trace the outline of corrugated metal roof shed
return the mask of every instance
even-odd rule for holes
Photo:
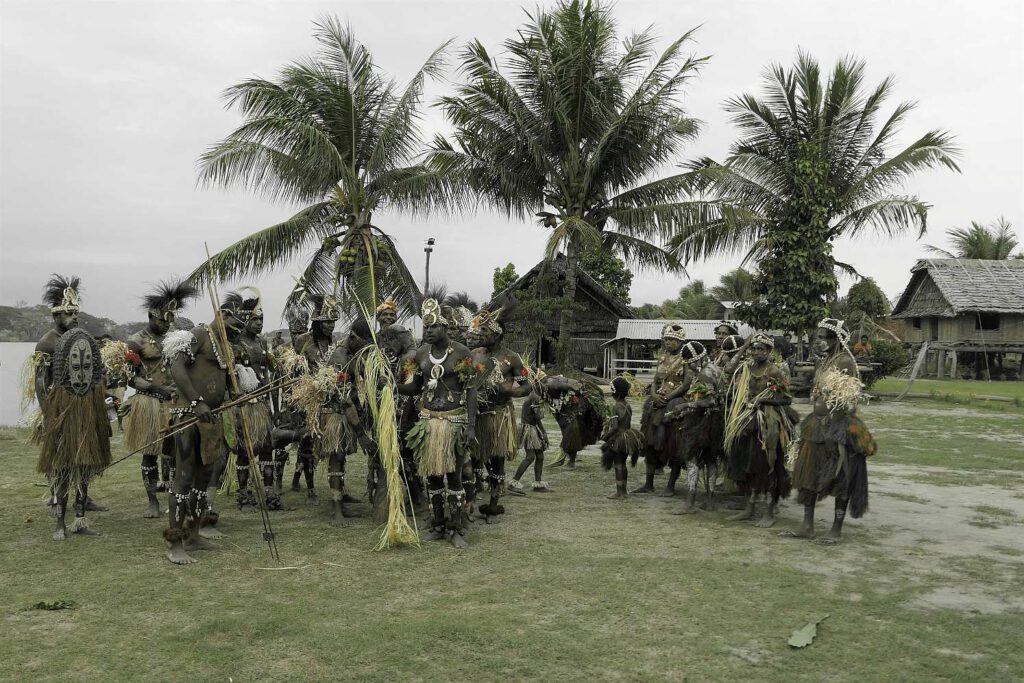
[[[605,343],[610,343],[619,339],[660,341],[662,330],[666,324],[674,323],[683,325],[687,338],[701,341],[714,340],[714,329],[723,321],[717,320],[681,320],[659,319],[642,320],[632,319],[619,319],[617,327],[616,338]],[[740,335],[747,336],[756,331],[753,327],[737,321],[727,321],[737,327]]]

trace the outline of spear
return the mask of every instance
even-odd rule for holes
[[[207,255],[207,264],[208,270],[207,287],[214,310],[216,331],[219,335],[225,363],[233,395],[238,395],[242,393],[239,388],[232,346],[229,341],[220,308],[220,300],[216,285],[216,278],[208,245],[204,242]],[[255,488],[264,530],[263,537],[268,544],[273,560],[280,561],[274,532],[272,526],[263,488],[257,484]],[[250,468],[253,479],[258,482],[262,481],[252,437],[244,419],[241,420],[244,444],[250,456]]]
[[[228,409],[245,403],[252,399],[260,397],[268,393],[289,387],[299,380],[295,378],[291,379],[282,377],[267,385],[237,398],[211,410],[211,414],[217,414]],[[104,468],[104,472],[119,463],[137,454],[162,443],[165,439],[170,438],[198,424],[198,420],[194,418],[179,424],[172,428],[162,429],[158,438],[146,444],[116,460]]]

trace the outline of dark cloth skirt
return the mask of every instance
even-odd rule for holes
[[[734,447],[727,457],[727,474],[744,496],[753,493],[766,493],[781,499],[789,496],[792,486],[790,476],[785,467],[785,453],[780,443],[770,447],[773,452],[768,452],[761,443],[756,419],[752,419],[737,439]]]
[[[855,415],[837,417],[816,415],[812,413],[801,423],[800,436],[801,440],[793,474],[794,484],[798,490],[798,502],[805,505],[830,495],[849,501],[849,514],[855,518],[861,517],[868,508],[868,494],[867,459],[877,451],[877,445],[863,421]],[[845,459],[840,448],[841,443],[845,445]]]
[[[682,400],[675,399],[662,408],[655,408],[651,399],[645,402],[641,423],[641,428],[645,441],[645,445],[643,453],[645,461],[648,465],[655,467],[662,467],[678,458],[678,454],[681,444],[681,435],[679,422],[664,420],[664,413],[674,409]]]
[[[680,436],[677,457],[684,466],[692,462],[701,467],[717,465],[721,458],[724,427],[724,417],[720,411],[696,411],[686,413],[678,422]]]

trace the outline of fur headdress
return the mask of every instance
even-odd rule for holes
[[[841,343],[844,347],[849,343],[850,337],[850,333],[847,329],[843,320],[832,318],[825,318],[818,323],[817,328],[829,330],[835,333]]]
[[[311,317],[313,321],[326,321],[324,320],[337,321],[340,317],[340,311],[338,303],[335,297],[331,295],[310,294],[309,297],[313,304],[313,312]]]
[[[662,339],[673,339],[681,341],[686,341],[686,335],[683,326],[677,323],[671,323],[665,325],[662,330],[662,334],[661,335]]]
[[[43,301],[50,306],[51,313],[76,312],[80,309],[80,278],[76,276],[66,277],[53,273],[44,287]]]
[[[752,347],[755,344],[759,344],[767,346],[770,349],[774,349],[775,343],[774,338],[762,332],[756,332],[750,336],[750,343]]]
[[[470,328],[473,332],[489,331],[498,334],[502,334],[504,330],[501,324],[503,309],[500,308],[492,312],[486,309],[482,309],[471,319]]]
[[[198,292],[197,288],[190,283],[178,280],[163,281],[156,285],[150,292],[143,296],[143,308],[157,316],[166,320],[173,320],[177,313],[188,300],[196,296]]]
[[[376,309],[376,314],[380,314],[384,312],[390,312],[397,316],[398,311],[398,307],[392,296],[388,296]]]
[[[443,314],[441,307],[437,300],[432,298],[428,298],[423,301],[421,308],[421,316],[424,327],[440,324],[447,326],[447,321]]]

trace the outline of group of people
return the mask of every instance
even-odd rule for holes
[[[757,527],[773,527],[779,503],[797,488],[798,502],[804,506],[804,521],[797,530],[782,534],[832,545],[840,541],[845,516],[861,517],[867,508],[868,490],[866,460],[878,450],[869,430],[856,413],[862,389],[855,360],[848,349],[849,333],[842,320],[827,318],[819,321],[812,346],[816,364],[811,394],[811,412],[802,421],[792,406],[788,365],[775,351],[774,337],[757,332],[743,339],[732,324],[724,321],[715,330],[717,348],[712,355],[700,341],[688,341],[680,324],[667,324],[662,331],[662,351],[649,397],[645,400],[639,433],[630,428],[630,409],[624,398],[629,384],[619,377],[611,382],[616,404],[604,448],[606,468],[615,468],[617,499],[626,496],[626,457],[645,460],[645,482],[632,493],[654,493],[657,472],[669,471],[663,495],[674,496],[681,472],[686,471],[686,492],[683,504],[674,514],[688,514],[698,511],[696,501],[701,471],[705,474],[706,509],[714,509],[716,487],[736,494],[739,511],[728,519],[735,521],[754,520]],[[836,499],[832,528],[822,537],[815,537],[814,512],[817,501],[831,495]]]
[[[645,480],[633,493],[652,493],[658,473],[667,470],[666,495],[674,495],[680,474],[687,472],[682,514],[696,512],[700,472],[704,472],[706,509],[714,508],[716,488],[742,496],[742,510],[730,519],[757,519],[757,526],[772,526],[779,501],[796,485],[806,516],[794,536],[814,537],[814,503],[829,494],[837,498],[833,528],[821,541],[838,542],[846,512],[858,518],[867,507],[866,458],[876,450],[870,434],[855,412],[860,385],[842,321],[823,319],[813,345],[818,359],[811,414],[801,422],[792,407],[785,364],[772,359],[773,338],[760,333],[743,340],[728,322],[716,329],[716,350],[687,338],[681,325],[666,325],[662,335],[662,355],[636,430],[628,398],[636,383],[622,376],[611,381],[612,408],[595,382],[535,370],[504,343],[506,307],[492,306],[475,313],[428,298],[421,303],[422,341],[399,322],[398,307],[389,297],[368,320],[357,317],[345,334],[335,334],[343,312],[335,297],[315,294],[285,312],[291,339],[272,347],[263,336],[261,293],[249,286],[221,297],[211,323],[177,330],[176,317],[197,290],[186,282],[162,283],[141,298],[148,317],[146,327],[125,341],[99,342],[77,326],[80,281],[54,275],[43,290],[55,325],[38,344],[29,367],[26,397],[35,396],[41,408],[32,435],[40,447],[39,470],[50,480],[57,539],[65,539],[67,502],[74,493],[72,533],[92,534],[84,514],[100,507],[88,497],[88,482],[111,465],[110,429],[105,402],[113,386],[128,385],[135,392],[121,407],[125,450],[139,455],[147,518],[169,517],[163,533],[168,561],[185,565],[221,535],[212,496],[225,482],[237,488],[236,507],[280,511],[284,472],[294,450],[293,491],[305,486],[307,502],[318,505],[314,474],[321,463],[327,468],[331,521],[342,526],[360,501],[346,486],[346,459],[361,449],[368,459],[366,494],[375,512],[387,511],[390,467],[397,470],[407,514],[424,511],[429,537],[464,549],[471,522],[493,523],[505,513],[504,494],[526,496],[525,475],[533,467],[532,492],[549,492],[542,470],[549,441],[542,419],[550,411],[561,431],[559,467],[573,468],[581,450],[603,439],[601,465],[615,473],[615,499],[627,498],[627,464],[644,460]],[[510,478],[507,468],[521,450],[526,454]]]

